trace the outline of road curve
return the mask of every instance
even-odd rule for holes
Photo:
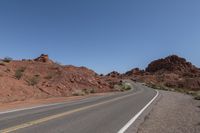
[[[157,92],[151,89],[140,84],[133,84],[134,88],[133,90],[121,93],[115,93],[111,95],[99,96],[83,99],[85,100],[79,100],[72,102],[55,105],[36,108],[7,113],[0,114],[0,132],[7,133],[62,133],[115,133],[125,131],[133,122],[133,120],[145,110],[151,103],[157,94]]]

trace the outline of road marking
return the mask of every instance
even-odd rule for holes
[[[98,106],[112,102],[128,97],[132,96],[133,95],[137,94],[142,91],[138,91],[138,92],[132,94],[126,95],[119,97],[106,101],[91,105],[76,109],[69,111],[54,115],[43,118],[36,120],[21,124],[16,126],[10,127],[6,129],[0,130],[1,133],[8,133],[21,129],[32,126],[38,124],[51,120],[65,116],[70,115],[70,114],[85,110],[90,108]]]
[[[156,89],[156,96],[154,96],[154,97],[147,105],[142,108],[142,110],[141,110],[130,120],[129,120],[127,124],[118,131],[118,133],[124,133],[137,119],[145,110],[146,109],[147,109],[150,104],[158,97],[159,93]]]
[[[40,105],[31,107],[17,109],[5,111],[0,112],[0,115],[10,113],[21,111],[35,109],[44,107],[48,107],[53,106],[66,104],[70,103],[70,105],[76,103],[74,102],[78,102],[76,100],[72,100],[72,101],[61,102],[59,103],[45,104]],[[91,96],[93,97],[88,97],[80,99],[77,100],[82,100],[82,102],[86,102],[92,98],[92,99],[95,98],[96,100],[96,97],[95,97]],[[108,94],[108,96],[111,95],[113,94]],[[101,98],[100,96],[99,98]]]

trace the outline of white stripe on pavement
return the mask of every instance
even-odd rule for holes
[[[130,120],[129,120],[127,124],[118,131],[118,133],[125,133],[125,132],[137,119],[145,110],[146,109],[147,109],[150,104],[158,97],[159,93],[156,89],[156,96],[154,96],[154,97],[147,105],[142,108],[142,110],[141,110]]]

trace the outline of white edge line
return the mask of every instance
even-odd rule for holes
[[[128,122],[125,126],[120,129],[117,133],[124,133],[137,119],[145,110],[146,109],[147,109],[150,104],[158,97],[159,93],[156,89],[157,95],[156,93],[156,97],[155,95],[154,97],[147,105],[142,108],[142,110],[141,110],[130,120]]]

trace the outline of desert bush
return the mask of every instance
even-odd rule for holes
[[[18,69],[15,71],[15,76],[18,80],[21,79],[22,75],[23,77],[23,72],[24,72],[26,68],[24,67],[22,67]]]
[[[6,65],[2,62],[0,62],[1,67],[2,66],[4,66]]]
[[[84,96],[85,94],[86,93],[82,90],[74,90],[76,91],[72,92],[72,95],[75,96]]]
[[[87,89],[83,89],[83,91],[85,94],[96,93],[96,90],[93,88],[89,88]]]
[[[48,80],[52,79],[56,74],[57,73],[48,73],[44,78]]]
[[[8,63],[13,60],[11,57],[6,57],[1,61],[6,62]]]
[[[89,89],[84,89],[82,90],[85,94],[89,94],[89,92],[90,94]]]
[[[33,86],[39,83],[40,78],[38,77],[40,76],[33,76],[33,77],[28,79],[27,81],[29,85]]]
[[[195,101],[196,100],[200,100],[200,91],[197,91],[194,96]]]
[[[96,93],[96,91],[93,87],[91,90],[90,88],[90,93]]]
[[[131,85],[128,83],[123,83],[122,85],[122,89],[125,90],[130,90],[131,89]]]
[[[195,96],[194,99],[196,100],[200,100],[200,94],[199,96]]]
[[[124,82],[123,81],[119,83],[114,85],[114,87],[113,87],[115,91],[127,91],[132,89],[132,85],[130,83]]]

